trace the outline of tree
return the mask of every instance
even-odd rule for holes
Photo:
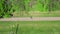
[[[49,12],[53,11],[60,10],[60,6],[59,8],[60,4],[59,5],[60,1],[58,0],[50,0],[48,4],[48,7],[49,11],[48,9]]]
[[[0,8],[1,6],[0,11],[0,18],[5,18],[13,16],[13,14],[11,14],[15,11],[14,8],[11,12],[12,6],[13,6],[11,1],[7,0],[2,0],[4,1],[0,0],[1,1],[1,5]]]

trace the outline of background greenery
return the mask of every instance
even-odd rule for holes
[[[28,13],[32,11],[33,12],[37,11],[36,12],[40,11],[38,12],[46,12],[50,13],[51,12],[60,11],[60,6],[59,8],[60,4],[60,0],[0,0],[0,17],[4,17],[2,18],[7,17],[13,16],[13,14],[11,13],[18,12],[19,14],[19,11],[21,15],[20,16],[22,15],[23,16],[25,12],[27,15],[31,15]],[[60,16],[60,15],[59,14],[59,16]]]

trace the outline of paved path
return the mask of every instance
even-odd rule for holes
[[[29,18],[31,17],[24,17],[26,18],[23,17],[21,18],[6,18],[0,19],[0,21],[53,21],[60,20],[60,17],[35,17]]]

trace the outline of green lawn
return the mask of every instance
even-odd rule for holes
[[[18,34],[60,34],[60,21],[3,21],[5,22],[1,21],[0,22],[0,34],[9,34],[12,30],[15,34],[16,30],[16,24],[19,24],[18,29]]]

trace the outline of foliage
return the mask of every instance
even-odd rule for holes
[[[25,4],[26,2],[26,6],[25,6],[27,10],[31,10],[40,11],[52,11],[59,10],[60,9],[59,5],[60,7],[60,1],[58,0],[26,0]]]
[[[12,6],[13,6],[11,1],[7,0],[0,0],[1,4],[0,2],[0,18],[5,18],[13,16],[13,14],[11,14],[15,11],[13,9],[12,11]]]
[[[22,11],[20,13],[23,11],[24,11],[28,14],[29,11],[40,11],[41,12],[46,11],[44,12],[48,11],[46,12],[51,11],[53,11],[60,10],[60,0],[0,0],[0,17],[4,17],[2,18],[7,17],[13,16],[12,12],[13,13],[16,9],[17,13],[18,11]],[[14,9],[15,9],[15,10],[14,11]]]

